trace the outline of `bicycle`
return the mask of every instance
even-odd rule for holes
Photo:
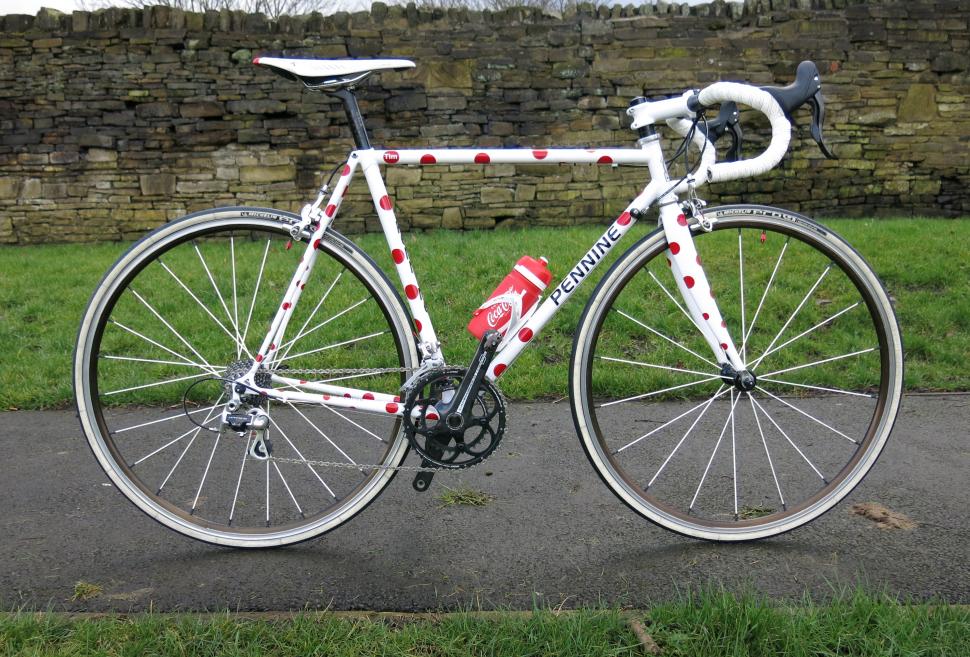
[[[633,99],[628,110],[638,148],[373,149],[353,89],[372,73],[414,67],[408,60],[327,60],[257,57],[253,63],[342,100],[356,147],[299,214],[257,207],[216,208],[176,219],[144,237],[118,259],[95,290],[80,325],[73,374],[79,418],[90,446],[112,483],[138,508],[169,528],[204,542],[241,547],[279,546],[310,539],[338,527],[369,505],[402,469],[415,473],[414,488],[426,491],[436,471],[474,466],[492,454],[504,434],[507,409],[496,381],[652,205],[659,206],[659,226],[624,252],[597,283],[575,332],[569,375],[572,414],[584,451],[604,483],[635,512],[666,529],[703,540],[740,541],[775,536],[813,520],[842,500],[869,471],[888,439],[902,393],[902,347],[893,307],[877,276],[856,251],[832,231],[799,214],[767,206],[739,204],[707,209],[695,194],[699,185],[761,174],[776,166],[789,147],[792,111],[806,103],[812,110],[812,135],[828,156],[821,129],[825,111],[818,70],[804,61],[789,87],[758,87],[725,81],[662,100]],[[467,368],[447,364],[399,230],[379,166],[489,164],[646,165],[651,180],[552,291],[500,331],[487,330]],[[363,171],[405,299],[373,259],[332,227],[345,193],[358,170]],[[741,160],[737,104],[749,106],[769,118],[773,137],[763,154]],[[701,155],[681,178],[671,179],[656,125],[665,123],[681,135],[684,157],[692,145]],[[713,142],[725,134],[733,138],[729,159],[718,163]],[[313,272],[320,284],[316,300],[301,299]],[[410,448],[421,456],[421,466],[402,465]],[[704,110],[719,105],[722,111],[709,121]]]

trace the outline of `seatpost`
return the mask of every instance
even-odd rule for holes
[[[355,96],[351,89],[344,88],[332,93],[342,100],[355,143],[358,150],[367,150],[371,148],[365,125]]]

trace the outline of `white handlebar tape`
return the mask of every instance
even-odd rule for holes
[[[766,92],[753,86],[730,82],[717,82],[700,91],[698,96],[699,102],[706,107],[729,101],[734,101],[759,111],[768,117],[772,130],[772,139],[767,149],[757,157],[734,162],[726,162],[715,164],[708,170],[708,181],[716,182],[757,176],[770,170],[779,163],[787,151],[790,140],[791,126],[782,109],[772,96]]]

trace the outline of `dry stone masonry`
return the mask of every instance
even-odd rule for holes
[[[374,77],[359,93],[374,143],[383,146],[634,146],[623,111],[633,95],[661,96],[721,79],[744,79],[763,84],[788,83],[800,59],[813,58],[822,69],[828,101],[827,136],[841,160],[825,161],[808,135],[805,112],[785,166],[762,178],[704,190],[709,202],[747,200],[788,206],[815,215],[958,215],[970,213],[970,118],[968,68],[970,3],[960,0],[749,0],[743,3],[585,7],[559,18],[520,8],[496,13],[375,5],[367,12],[269,20],[262,16],[227,12],[189,13],[163,8],[0,16],[0,243],[130,239],[178,215],[214,205],[251,204],[297,209],[351,145],[339,104],[251,65],[253,54],[272,51],[323,57],[402,57],[416,60],[416,70]],[[615,215],[647,179],[641,168],[508,166],[390,168],[386,176],[404,227],[465,229],[602,222]],[[361,180],[349,195],[336,225],[348,233],[378,228]],[[748,155],[765,144],[757,120],[743,117]]]

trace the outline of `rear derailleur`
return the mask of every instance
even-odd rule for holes
[[[404,393],[404,431],[411,445],[422,458],[422,467],[445,469],[459,469],[471,467],[485,460],[497,447],[504,433],[506,424],[506,411],[504,399],[498,388],[484,378],[502,337],[497,331],[488,331],[483,337],[468,369],[443,367],[429,370],[414,380]],[[412,484],[416,491],[428,491],[435,471],[424,471],[417,474]]]

